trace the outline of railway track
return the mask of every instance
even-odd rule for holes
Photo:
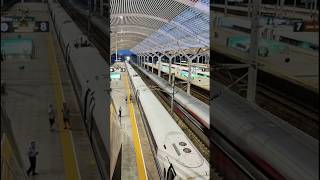
[[[99,50],[100,54],[105,58],[106,62],[110,62],[106,60],[108,58],[110,54],[108,50],[108,44],[105,42],[108,42],[108,37],[106,33],[107,32],[102,32],[99,28],[95,27],[90,21],[90,31],[88,34],[88,23],[87,16],[79,12],[72,5],[66,1],[59,0],[59,2],[69,15],[72,19],[75,22],[82,32],[86,33],[90,41],[94,43],[95,47]]]

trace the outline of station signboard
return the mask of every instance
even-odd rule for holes
[[[13,26],[12,22],[8,21],[1,21],[1,32],[4,33],[9,32],[13,32]]]
[[[2,33],[19,32],[49,32],[49,22],[47,21],[35,21],[35,19],[34,17],[24,16],[26,17],[16,16],[7,16],[3,18],[1,18],[1,31]]]
[[[293,31],[296,32],[319,32],[319,25],[317,21],[302,21],[298,22],[295,22],[293,27]]]

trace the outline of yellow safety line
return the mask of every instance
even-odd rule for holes
[[[57,121],[59,129],[60,139],[62,144],[63,156],[64,160],[65,178],[69,180],[79,180],[80,178],[79,172],[77,164],[71,137],[69,130],[64,130],[64,125],[62,111],[61,113],[62,105],[63,101],[64,103],[64,98],[62,88],[61,80],[58,65],[56,59],[56,55],[53,46],[52,36],[50,31],[48,39],[48,55],[50,66],[51,66],[53,82],[54,86],[54,91],[56,103],[57,115]]]
[[[130,100],[130,98],[128,98],[128,103],[130,115],[130,119],[132,127],[132,134],[134,147],[136,156],[136,160],[138,172],[139,180],[144,180],[148,179],[145,165],[143,156],[142,151],[139,134],[138,131],[135,115],[133,105]],[[128,97],[130,97],[130,92],[128,78],[126,74],[125,79],[126,77],[126,81],[125,85],[127,90]]]

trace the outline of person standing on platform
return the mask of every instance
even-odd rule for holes
[[[119,118],[121,118],[121,115],[122,109],[120,105],[119,112]]]
[[[63,102],[63,108],[62,110],[63,114],[63,118],[65,126],[64,130],[65,129],[69,129],[68,128],[70,129],[71,128],[70,119],[70,111],[68,107],[66,102]]]
[[[34,145],[36,145],[35,141],[32,141],[30,144],[29,148],[28,149],[28,156],[30,164],[30,166],[28,170],[27,171],[27,175],[29,176],[32,171],[32,174],[33,176],[38,174],[39,173],[35,172],[36,166],[36,157],[39,153],[36,150],[36,146]]]
[[[52,104],[49,104],[48,113],[50,126],[50,130],[53,131],[53,126],[55,122],[55,118],[56,114],[55,110]]]

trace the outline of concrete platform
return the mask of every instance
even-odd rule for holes
[[[70,179],[100,179],[99,173],[91,147],[80,114],[79,108],[74,95],[71,83],[65,68],[62,54],[53,37],[48,33],[19,33],[23,37],[33,38],[35,46],[35,57],[32,59],[21,57],[14,57],[1,62],[1,79],[5,80],[7,86],[7,90],[5,95],[1,97],[1,101],[6,105],[8,114],[12,121],[12,126],[24,163],[29,166],[27,151],[28,146],[31,141],[36,141],[39,154],[37,161],[37,171],[39,175],[33,177],[33,179],[57,180]],[[71,130],[64,129],[60,102],[64,101],[68,103],[71,113]],[[55,126],[55,130],[51,132],[49,128],[48,111],[48,104],[53,104],[57,112],[57,117]],[[28,7],[32,16],[35,9],[37,15],[41,14],[47,17],[47,10],[42,8],[44,4],[40,3],[25,3]],[[17,33],[7,33],[2,35],[1,39],[16,37]]]
[[[137,167],[139,166],[137,155],[138,156],[142,155],[144,160],[147,175],[149,179],[159,179],[159,178],[153,155],[150,146],[141,117],[139,110],[134,100],[134,96],[132,96],[133,101],[133,105],[134,117],[130,114],[130,107],[128,94],[129,92],[133,95],[131,88],[129,85],[127,72],[122,72],[118,71],[120,74],[121,79],[116,79],[111,81],[111,95],[115,108],[118,113],[120,106],[122,110],[122,117],[117,119],[121,122],[122,136],[122,162],[121,173],[122,171],[121,179],[128,179],[132,180],[142,178],[138,172],[141,167]],[[140,146],[142,151],[140,155],[139,151],[135,148],[137,144],[134,144],[135,138],[135,133],[139,133],[138,137],[140,142]],[[117,67],[125,68],[125,63],[116,63],[112,66]],[[135,132],[135,128],[133,126],[137,127],[138,132]],[[128,101],[125,101],[126,96]],[[133,118],[135,119],[133,122]]]
[[[306,52],[306,50],[300,49],[296,47],[289,46],[289,51],[284,53],[270,56],[266,57],[258,57],[257,61],[260,64],[259,69],[270,73],[278,77],[282,78],[311,90],[318,93],[319,87],[319,67],[318,54],[314,53]],[[241,33],[226,29],[222,29],[218,30],[218,37],[211,40],[215,42],[212,48],[215,51],[226,55],[230,57],[238,60],[243,63],[248,63],[248,53],[243,52],[226,46],[226,42],[227,38],[232,36],[241,35]],[[287,57],[290,57],[291,61],[287,63],[283,60]]]

